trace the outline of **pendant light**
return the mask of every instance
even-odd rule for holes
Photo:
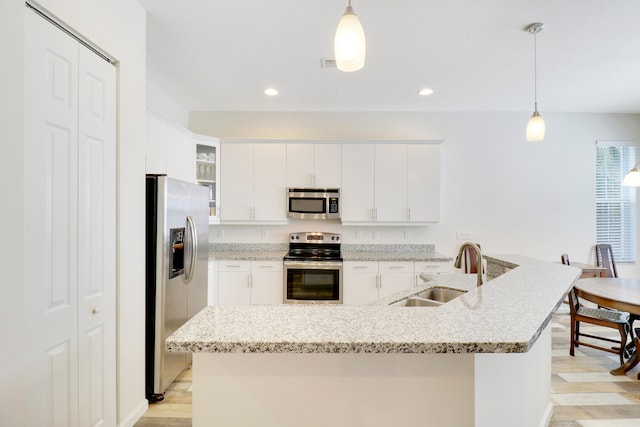
[[[623,186],[627,186],[640,187],[640,171],[638,168],[638,164],[636,164],[627,174],[624,178],[622,184]]]
[[[334,46],[336,65],[340,71],[351,72],[359,70],[364,67],[366,48],[366,43],[363,29],[361,24],[351,5],[351,0],[349,0],[348,6],[340,20],[336,32],[334,42]]]
[[[534,36],[534,112],[527,125],[526,132],[526,137],[528,142],[538,142],[543,140],[545,135],[545,125],[544,120],[537,110],[537,41],[536,37],[537,33],[541,32],[544,26],[542,23],[531,23],[525,30]]]

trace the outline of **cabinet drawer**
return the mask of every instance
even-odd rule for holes
[[[415,270],[416,274],[425,273],[451,273],[455,272],[453,266],[452,262],[415,262]]]
[[[357,273],[366,273],[364,272],[373,273],[378,273],[378,261],[348,261],[343,263],[343,267],[344,271],[352,272]]]
[[[272,271],[283,271],[283,261],[252,261],[251,266],[253,272]]]
[[[381,261],[379,264],[379,269],[380,273],[414,273],[414,262],[409,262],[403,261],[399,262],[387,261]]]
[[[251,271],[251,261],[227,260],[219,260],[219,272],[227,272],[234,271],[243,272],[247,272]]]

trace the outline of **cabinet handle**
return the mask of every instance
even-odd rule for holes
[[[271,269],[275,267],[272,265],[261,265],[257,267],[260,269]]]
[[[252,273],[249,273],[248,276],[248,288],[250,288],[250,290],[253,286],[253,278]]]
[[[369,267],[367,266],[359,266],[357,265],[352,267],[355,269],[365,269]]]
[[[382,287],[382,279],[381,281],[382,277],[381,274],[378,274],[377,276],[376,274],[377,286],[375,287],[380,288]]]
[[[402,266],[391,266],[388,268],[393,269],[403,269],[406,267]]]
[[[410,220],[411,220],[411,208],[408,208],[407,211],[407,219]]]
[[[226,265],[223,267],[228,268],[239,268],[242,266],[238,265]]]
[[[95,315],[99,313],[100,313],[101,309],[101,307],[97,306],[92,309],[92,314]]]

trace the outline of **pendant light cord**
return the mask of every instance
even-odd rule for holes
[[[537,113],[537,33],[534,33],[534,104],[535,110]]]

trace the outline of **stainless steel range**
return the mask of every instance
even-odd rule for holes
[[[284,303],[325,304],[341,304],[343,292],[342,279],[341,235],[334,233],[312,232],[304,232],[302,233],[291,233],[289,239],[289,251],[284,258]]]

